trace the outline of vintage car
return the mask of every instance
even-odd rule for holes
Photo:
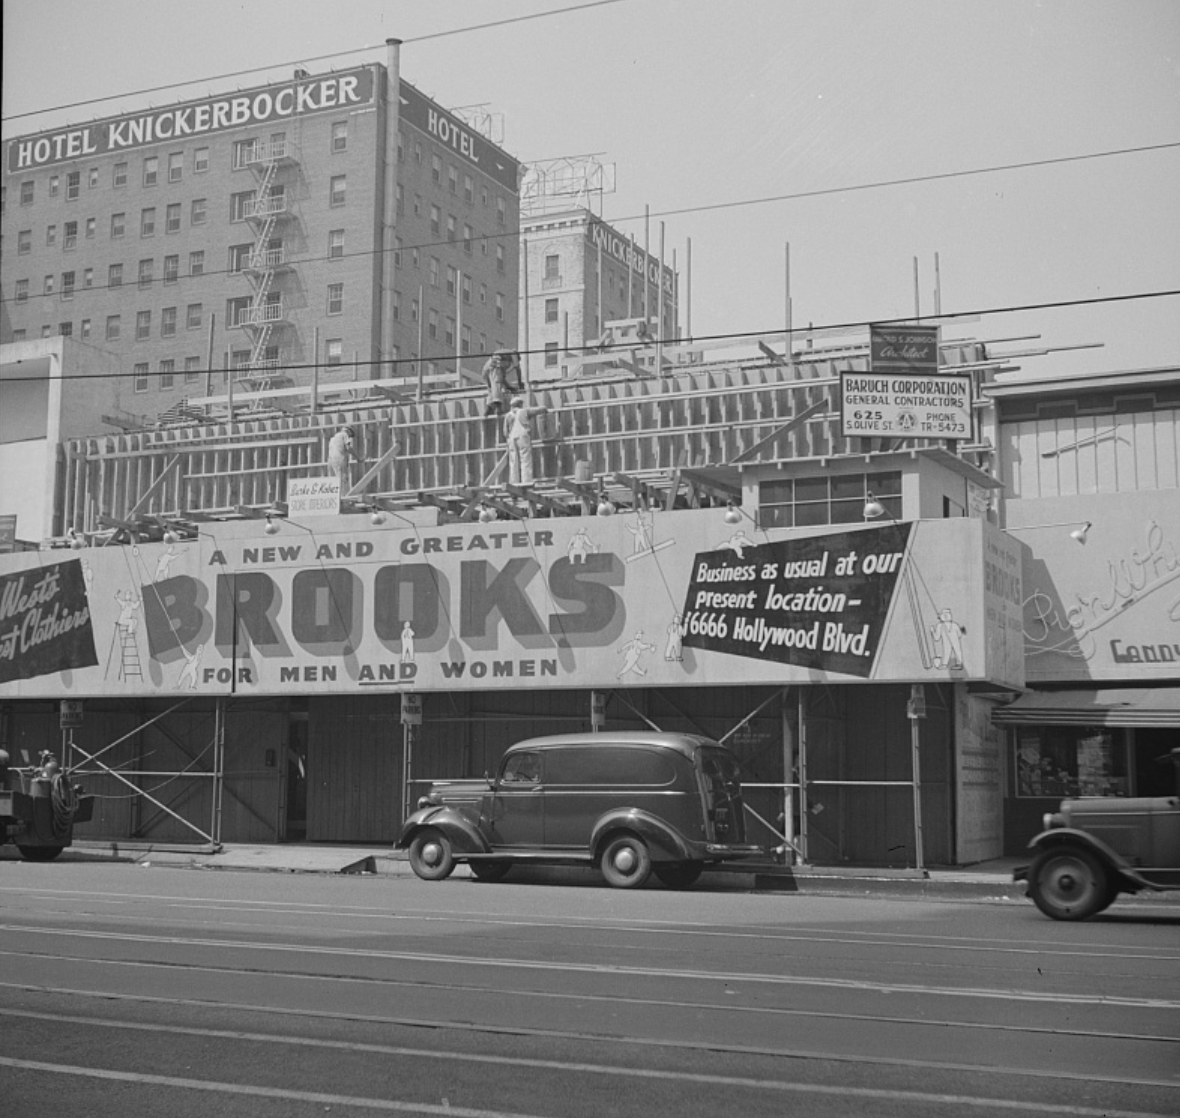
[[[724,747],[706,738],[682,734],[630,732],[546,736],[522,742],[506,751],[495,777],[435,783],[405,824],[397,846],[407,850],[414,873],[426,880],[446,879],[457,863],[467,863],[475,877],[487,881],[500,880],[514,864],[579,864],[597,867],[610,886],[636,889],[652,874],[669,887],[689,887],[708,864],[763,854],[762,848],[746,842],[744,810],[736,758]]]
[[[1093,797],[1062,800],[1058,812],[1044,816],[1044,829],[1028,845],[1037,852],[1030,866],[1017,867],[1014,879],[1028,881],[1028,894],[1043,913],[1057,920],[1082,920],[1108,907],[1121,892],[1136,893],[1142,890],[1180,889],[1180,747],[1159,760],[1171,760],[1175,769],[1177,795],[1139,798]]]

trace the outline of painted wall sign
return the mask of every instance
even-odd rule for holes
[[[442,145],[466,163],[488,175],[513,194],[518,194],[520,174],[519,163],[459,118],[448,112],[407,83],[402,81],[399,112],[401,121],[414,127]]]
[[[15,680],[45,677],[98,664],[92,628],[86,575],[79,559],[30,568],[11,573],[0,573],[0,684]]]
[[[160,144],[176,144],[186,139],[254,125],[273,124],[296,117],[320,112],[348,110],[372,102],[374,93],[373,71],[366,67],[350,71],[250,89],[231,95],[97,121],[80,127],[15,138],[8,143],[6,167],[10,175],[65,162]]]
[[[842,431],[845,436],[920,438],[935,439],[961,439],[971,436],[973,389],[971,375],[918,375],[910,373],[880,373],[875,370],[870,373],[841,372],[840,376]]]
[[[89,669],[1,685],[0,695],[70,697],[171,692],[277,694],[328,692],[478,690],[493,686],[587,688],[978,679],[1020,684],[1019,573],[1011,584],[987,569],[1019,570],[1019,545],[984,521],[963,519],[829,531],[751,530],[725,524],[719,509],[484,524],[408,525],[392,519],[378,528],[362,516],[306,517],[302,522],[276,521],[280,532],[266,536],[256,521],[202,527],[199,542],[95,549],[85,555],[94,571],[94,633],[103,660]],[[36,553],[0,557],[0,569],[28,582]]]
[[[586,227],[586,238],[596,249],[601,248],[603,253],[642,276],[646,269],[648,283],[659,286],[661,271],[658,258],[653,257],[601,221],[590,219]],[[663,281],[665,292],[674,292],[674,274],[670,267],[665,266],[663,270]]]
[[[1013,534],[1027,546],[1024,559],[1023,633],[1029,682],[1084,680],[1180,680],[1180,528],[1175,517],[1176,490],[1091,496],[1079,504],[1076,498],[1036,502],[1038,513],[1032,523],[1065,523],[1068,527],[1024,532],[1014,527]],[[1092,518],[1096,526],[1083,547],[1069,536],[1068,523]]]

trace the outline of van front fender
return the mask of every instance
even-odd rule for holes
[[[1029,841],[1029,848],[1041,852],[1058,847],[1075,847],[1087,850],[1101,861],[1103,865],[1119,877],[1123,892],[1137,892],[1142,889],[1160,890],[1160,886],[1143,877],[1125,858],[1100,839],[1082,829],[1058,827],[1043,831]],[[1027,867],[1020,867],[1026,872],[1016,880],[1027,880]]]
[[[605,839],[612,833],[622,831],[632,832],[642,838],[647,844],[655,862],[697,860],[700,856],[700,850],[694,851],[690,842],[677,830],[658,817],[639,809],[632,808],[613,811],[601,817],[595,824],[590,837],[589,848],[596,861],[600,855]]]
[[[445,835],[450,842],[453,853],[458,855],[490,853],[490,847],[476,827],[461,813],[445,805],[427,807],[416,812],[406,820],[395,849],[408,849],[416,834],[428,827],[435,828]]]

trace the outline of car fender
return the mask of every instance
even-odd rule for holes
[[[1120,878],[1120,885],[1124,886],[1123,891],[1136,892],[1142,889],[1161,891],[1159,886],[1144,877],[1122,856],[1106,843],[1084,830],[1058,827],[1044,831],[1033,837],[1028,844],[1029,848],[1041,852],[1059,846],[1076,846],[1089,851]],[[1028,867],[1020,867],[1025,871],[1017,880],[1026,880]]]
[[[407,819],[395,847],[397,849],[408,849],[416,834],[426,827],[435,827],[449,839],[454,855],[490,853],[490,846],[469,819],[448,805],[437,805],[418,810]]]
[[[681,833],[658,817],[637,808],[623,808],[609,812],[598,819],[592,830],[589,845],[590,852],[597,860],[604,838],[611,832],[621,830],[633,832],[645,840],[650,848],[654,861],[682,861],[691,860],[696,856],[689,843]]]

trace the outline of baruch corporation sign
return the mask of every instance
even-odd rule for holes
[[[372,102],[374,95],[373,71],[367,67],[351,71],[257,88],[232,95],[98,121],[84,126],[13,139],[8,145],[6,169],[12,174],[87,157],[109,154],[160,143],[177,143],[185,139],[253,125],[270,124],[308,114],[352,109]]]

